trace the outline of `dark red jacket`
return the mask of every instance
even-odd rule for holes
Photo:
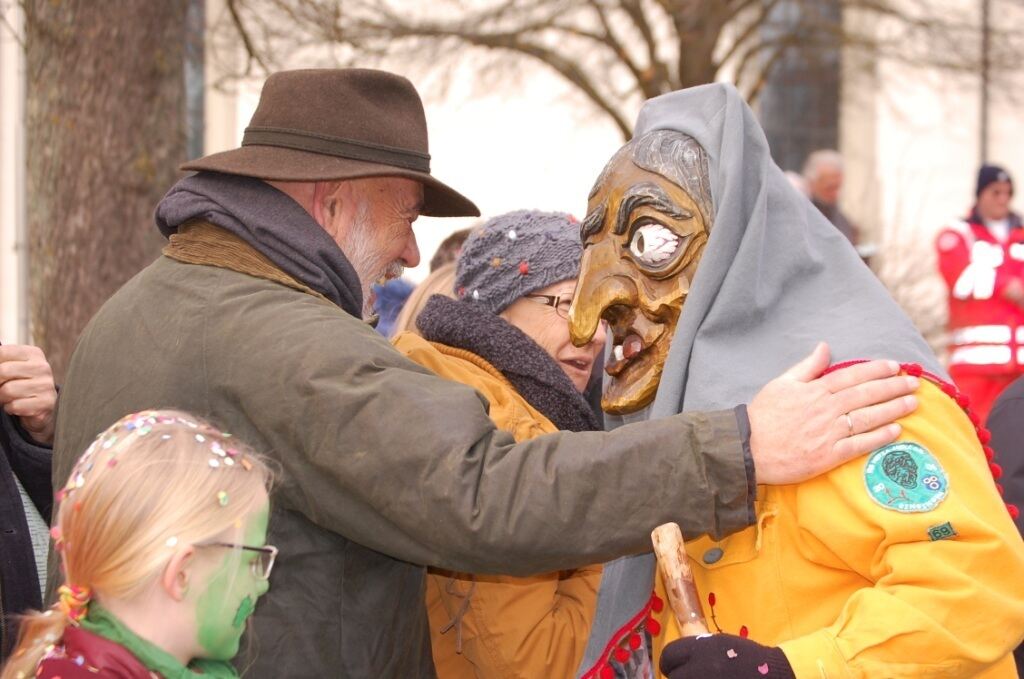
[[[64,632],[62,644],[58,644],[40,663],[38,672],[35,676],[42,679],[162,679],[162,675],[150,671],[131,653],[121,646],[105,638],[76,627],[68,627]]]
[[[1017,216],[1011,215],[1012,228],[1006,243],[1000,243],[974,215],[968,221],[958,222],[940,232],[936,241],[940,270],[949,288],[950,370],[955,372],[985,375],[1013,375],[1024,371],[1024,309],[1002,296],[1003,289],[1014,279],[1024,280],[1024,231]]]

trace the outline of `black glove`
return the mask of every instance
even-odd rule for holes
[[[660,672],[671,679],[703,679],[712,677],[724,679],[796,679],[792,668],[781,649],[761,645],[748,639],[727,634],[717,634],[705,636],[682,638],[666,646],[660,660]]]

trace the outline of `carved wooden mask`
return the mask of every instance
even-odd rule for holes
[[[620,415],[640,410],[653,401],[680,315],[712,227],[713,214],[706,153],[693,138],[675,131],[658,130],[643,135],[621,148],[605,167],[590,194],[587,216],[580,227],[584,249],[579,280],[569,315],[572,342],[581,346],[590,340],[602,320],[607,322],[613,351],[605,370],[610,377],[602,398],[602,409]]]

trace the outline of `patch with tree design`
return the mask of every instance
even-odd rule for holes
[[[885,508],[905,513],[924,512],[930,511],[939,505],[946,497],[948,490],[947,476],[937,459],[921,445],[911,442],[897,442],[880,448],[869,456],[864,471],[866,488],[872,499]]]

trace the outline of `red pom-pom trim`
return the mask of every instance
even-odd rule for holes
[[[1012,518],[1015,520],[1020,517],[1020,510],[1016,505],[1007,503],[1006,506],[1007,510]]]
[[[995,453],[993,449],[987,445],[983,445],[983,450],[986,458],[990,463],[994,459]]]
[[[615,673],[614,669],[612,668],[610,664],[605,664],[600,671],[600,675],[601,679],[614,679]]]
[[[642,640],[639,634],[634,633],[630,635],[628,642],[629,646],[633,651],[639,649],[642,643]]]
[[[957,390],[952,384],[946,383],[942,383],[940,387],[944,394],[951,398],[955,399],[957,394]]]
[[[922,367],[918,364],[904,364],[900,367],[902,367],[905,373],[911,376],[920,377],[924,372]]]
[[[651,635],[655,637],[659,635],[661,631],[661,625],[657,620],[653,619],[648,619],[646,623],[646,629]]]
[[[977,434],[979,439],[982,444],[985,445],[989,443],[991,439],[991,433],[987,429],[983,428],[977,428]]]
[[[624,664],[628,662],[631,656],[631,652],[624,648],[620,647],[615,650],[614,655],[615,658],[619,663]]]
[[[656,595],[652,595],[651,608],[654,612],[659,613],[664,609],[664,603],[662,599]]]
[[[968,418],[975,427],[981,426],[981,421],[979,416],[973,411],[967,411]]]
[[[955,399],[957,403],[961,408],[965,408],[969,407],[970,401],[969,397],[962,393],[958,393]]]
[[[749,634],[749,631],[746,625],[740,627],[739,634],[739,636],[743,638],[748,638]]]
[[[993,478],[998,479],[1002,477],[1003,473],[1001,466],[993,462],[989,463],[989,468]]]

